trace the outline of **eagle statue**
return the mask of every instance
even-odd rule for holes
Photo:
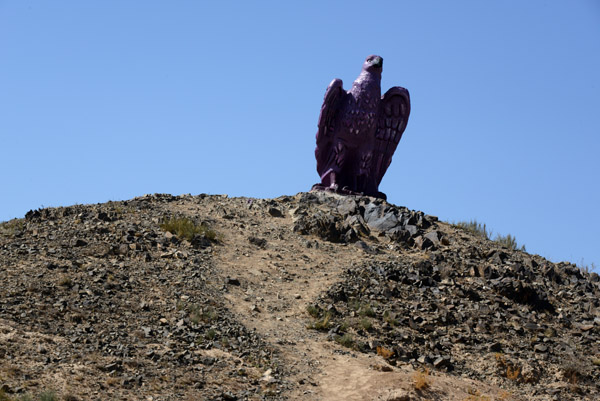
[[[315,155],[317,163],[317,171],[321,179],[320,183],[313,186],[312,190],[326,190],[348,195],[366,195],[386,199],[386,195],[379,191],[379,185],[392,160],[393,155],[406,127],[410,111],[409,91],[401,87],[392,87],[381,97],[382,56],[372,55],[366,58],[361,72],[349,91],[344,91],[342,79],[334,79],[327,88],[319,116]]]

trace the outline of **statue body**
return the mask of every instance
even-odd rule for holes
[[[342,80],[334,79],[327,89],[319,118],[315,154],[317,162],[317,170],[322,183],[314,185],[312,189],[327,190],[347,194],[360,194],[383,198],[387,198],[378,188],[382,178],[391,162],[392,156],[403,133],[410,113],[410,101],[408,91],[400,87],[393,87],[381,96],[381,77],[383,62],[381,57],[374,55],[367,57],[360,74],[349,91],[344,91]]]

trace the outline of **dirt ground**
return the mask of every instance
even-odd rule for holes
[[[313,207],[311,199],[302,194],[269,200],[215,196],[190,196],[150,195],[123,202],[46,209],[0,225],[0,401],[113,399],[157,401],[178,400],[370,400],[393,401],[424,400],[457,401],[529,399],[526,389],[536,390],[535,385],[505,387],[506,379],[483,371],[493,365],[489,355],[470,355],[471,370],[482,371],[490,380],[475,380],[465,374],[434,369],[426,363],[385,359],[385,353],[367,352],[333,341],[331,332],[311,328],[315,320],[307,311],[352,268],[369,263],[401,266],[432,258],[431,254],[415,245],[405,246],[371,232],[359,241],[329,241],[318,236],[300,234],[295,226],[303,208]],[[481,242],[445,223],[436,222],[437,233],[445,239],[463,241],[453,254],[468,261],[481,251],[492,259],[495,252],[477,250]],[[178,238],[161,224],[173,216],[205,224],[217,233],[216,238]],[[582,338],[595,339],[596,327],[586,323],[571,327]],[[557,377],[558,389],[563,394],[574,386]],[[541,393],[535,399],[557,399]],[[572,286],[587,285],[579,280],[571,281]],[[575,394],[570,399],[593,399]],[[466,283],[472,283],[472,277],[460,277]],[[525,311],[530,306],[514,304]]]

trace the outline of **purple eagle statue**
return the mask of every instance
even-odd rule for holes
[[[327,88],[319,117],[315,153],[317,164],[317,170],[322,182],[314,185],[312,190],[327,190],[343,194],[366,195],[386,199],[386,195],[379,191],[379,185],[392,160],[393,155],[406,127],[410,111],[410,100],[408,91],[401,87],[392,87],[381,97],[382,56],[371,55],[365,60],[361,72],[349,91],[344,91],[342,79],[334,79]]]

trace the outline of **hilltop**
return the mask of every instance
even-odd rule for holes
[[[230,198],[225,195],[148,195],[124,201],[41,209],[0,225],[0,400],[42,399],[47,400],[283,400],[592,400],[600,398],[600,277],[566,263],[554,264],[541,257],[505,247],[434,217],[373,198],[316,192],[270,199]]]

